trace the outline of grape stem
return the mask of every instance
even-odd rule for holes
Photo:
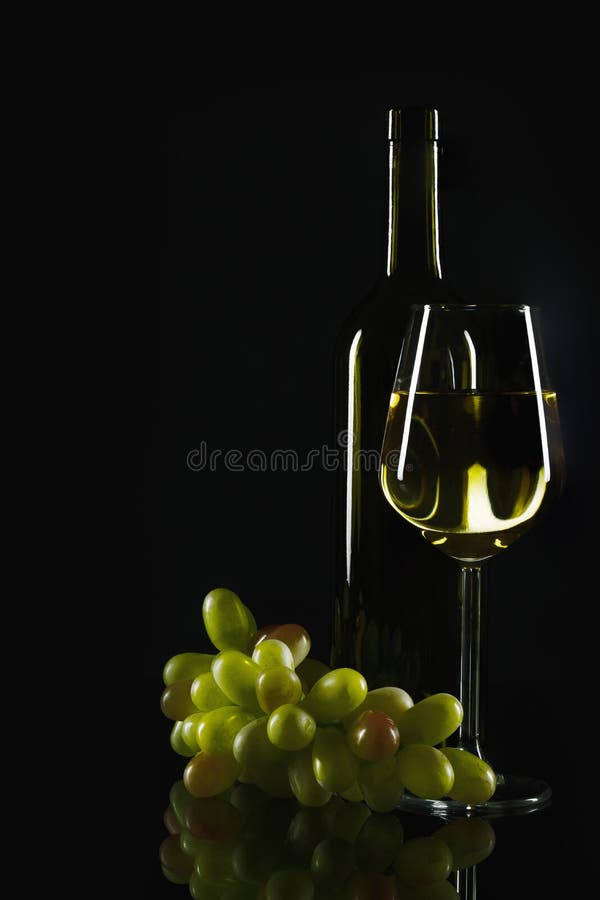
[[[480,633],[482,594],[482,564],[461,565],[459,587],[459,597],[461,624],[461,646],[459,698],[464,710],[463,720],[459,728],[458,743],[459,747],[485,759],[480,746]]]

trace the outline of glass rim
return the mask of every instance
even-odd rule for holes
[[[475,303],[466,304],[457,303],[424,303],[420,304],[411,304],[410,309],[414,311],[422,310],[426,308],[436,311],[444,311],[442,310],[469,312],[470,311],[506,311],[531,312],[539,310],[539,306],[527,304]]]

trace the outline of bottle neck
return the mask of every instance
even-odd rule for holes
[[[438,198],[438,146],[435,140],[408,142],[391,139],[389,153],[389,205],[387,275],[391,276],[395,273],[411,279],[442,280],[439,247]]]

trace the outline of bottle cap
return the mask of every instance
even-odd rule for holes
[[[389,110],[389,140],[434,141],[438,139],[438,111],[434,108],[412,107]]]

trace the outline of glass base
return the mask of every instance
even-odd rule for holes
[[[542,780],[523,776],[498,775],[496,791],[491,799],[485,802],[476,804],[467,804],[449,799],[433,800],[422,799],[406,792],[396,806],[399,810],[413,813],[449,817],[467,817],[482,816],[487,818],[526,814],[542,809],[550,804],[552,793],[550,786]]]

